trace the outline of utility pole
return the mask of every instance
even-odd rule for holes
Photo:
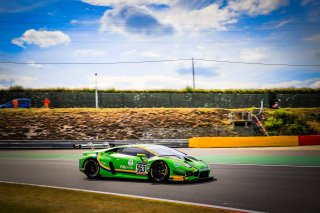
[[[193,89],[195,92],[195,76],[194,63],[194,58],[192,58],[192,68],[193,82]]]
[[[97,73],[95,73],[95,104],[96,108],[100,107],[98,105],[98,93],[97,78]]]

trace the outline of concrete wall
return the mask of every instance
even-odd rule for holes
[[[228,94],[206,93],[99,93],[99,106],[105,108],[117,108],[126,107],[130,108],[149,107],[183,107],[187,108],[192,107],[225,108],[235,108],[260,107],[260,101],[264,99],[264,107],[269,107],[275,97],[282,100],[280,102],[281,107],[320,107],[320,94],[279,94],[275,95],[263,94]],[[0,91],[0,103],[5,103],[15,98],[20,98],[22,97],[34,99],[34,107],[42,107],[44,98],[49,98],[51,101],[51,107],[59,108],[60,107],[95,107],[95,94],[86,92],[16,92]]]
[[[320,105],[320,94],[278,94],[277,97],[280,101],[280,106],[285,107],[297,108],[300,107],[319,107]]]

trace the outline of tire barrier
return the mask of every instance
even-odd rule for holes
[[[271,136],[267,137],[262,135],[261,137],[257,136],[258,137],[207,137],[191,138],[189,141],[189,148],[216,148],[239,147],[269,147],[290,146],[300,146],[299,140],[299,136]],[[314,142],[319,140],[319,136],[302,136],[305,145],[314,145],[318,143]],[[318,142],[319,146],[320,143]]]

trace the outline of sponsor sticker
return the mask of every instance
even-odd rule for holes
[[[185,175],[185,171],[180,169],[176,169],[174,170],[177,174],[184,175]]]
[[[120,165],[120,169],[129,170],[133,170],[133,167],[128,166],[124,165]]]
[[[131,166],[133,165],[133,160],[131,158],[128,162],[128,165]]]
[[[136,174],[140,174],[145,175],[146,173],[146,164],[141,162],[138,162],[136,165]]]

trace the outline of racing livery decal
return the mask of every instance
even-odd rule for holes
[[[177,181],[195,181],[201,179],[207,179],[212,178],[210,166],[204,162],[177,150],[164,146],[152,144],[132,144],[130,145],[125,145],[99,150],[95,150],[84,152],[82,157],[79,160],[79,170],[85,174],[90,179],[102,177],[123,178],[137,179],[154,181],[154,182]],[[124,151],[126,147],[131,151],[130,155]]]
[[[136,165],[136,174],[145,175],[146,175],[146,163],[140,162],[139,161]]]

